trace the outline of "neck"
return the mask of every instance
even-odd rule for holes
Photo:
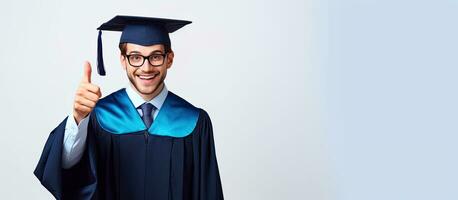
[[[148,94],[144,94],[140,92],[131,84],[131,86],[137,94],[139,94],[142,98],[144,100],[147,102],[151,100],[155,97],[162,91],[164,87],[164,83],[161,83],[153,92],[153,93]]]

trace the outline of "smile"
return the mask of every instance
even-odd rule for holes
[[[143,80],[150,80],[155,78],[158,74],[152,74],[148,75],[138,75],[136,76]]]

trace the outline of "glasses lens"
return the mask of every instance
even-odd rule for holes
[[[129,59],[129,63],[133,66],[141,66],[143,63],[144,58],[140,55],[131,55],[127,58]]]
[[[149,56],[149,61],[151,65],[156,66],[162,65],[164,60],[164,55],[160,54],[154,54]]]

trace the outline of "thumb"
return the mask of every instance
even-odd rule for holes
[[[91,68],[91,64],[87,61],[85,61],[84,66],[84,71],[82,81],[84,82],[91,83],[91,73],[92,69]]]

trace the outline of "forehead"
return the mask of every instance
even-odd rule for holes
[[[162,44],[157,44],[149,46],[145,46],[129,43],[127,43],[126,47],[126,51],[127,53],[135,51],[146,54],[156,51],[164,51],[164,45]]]

